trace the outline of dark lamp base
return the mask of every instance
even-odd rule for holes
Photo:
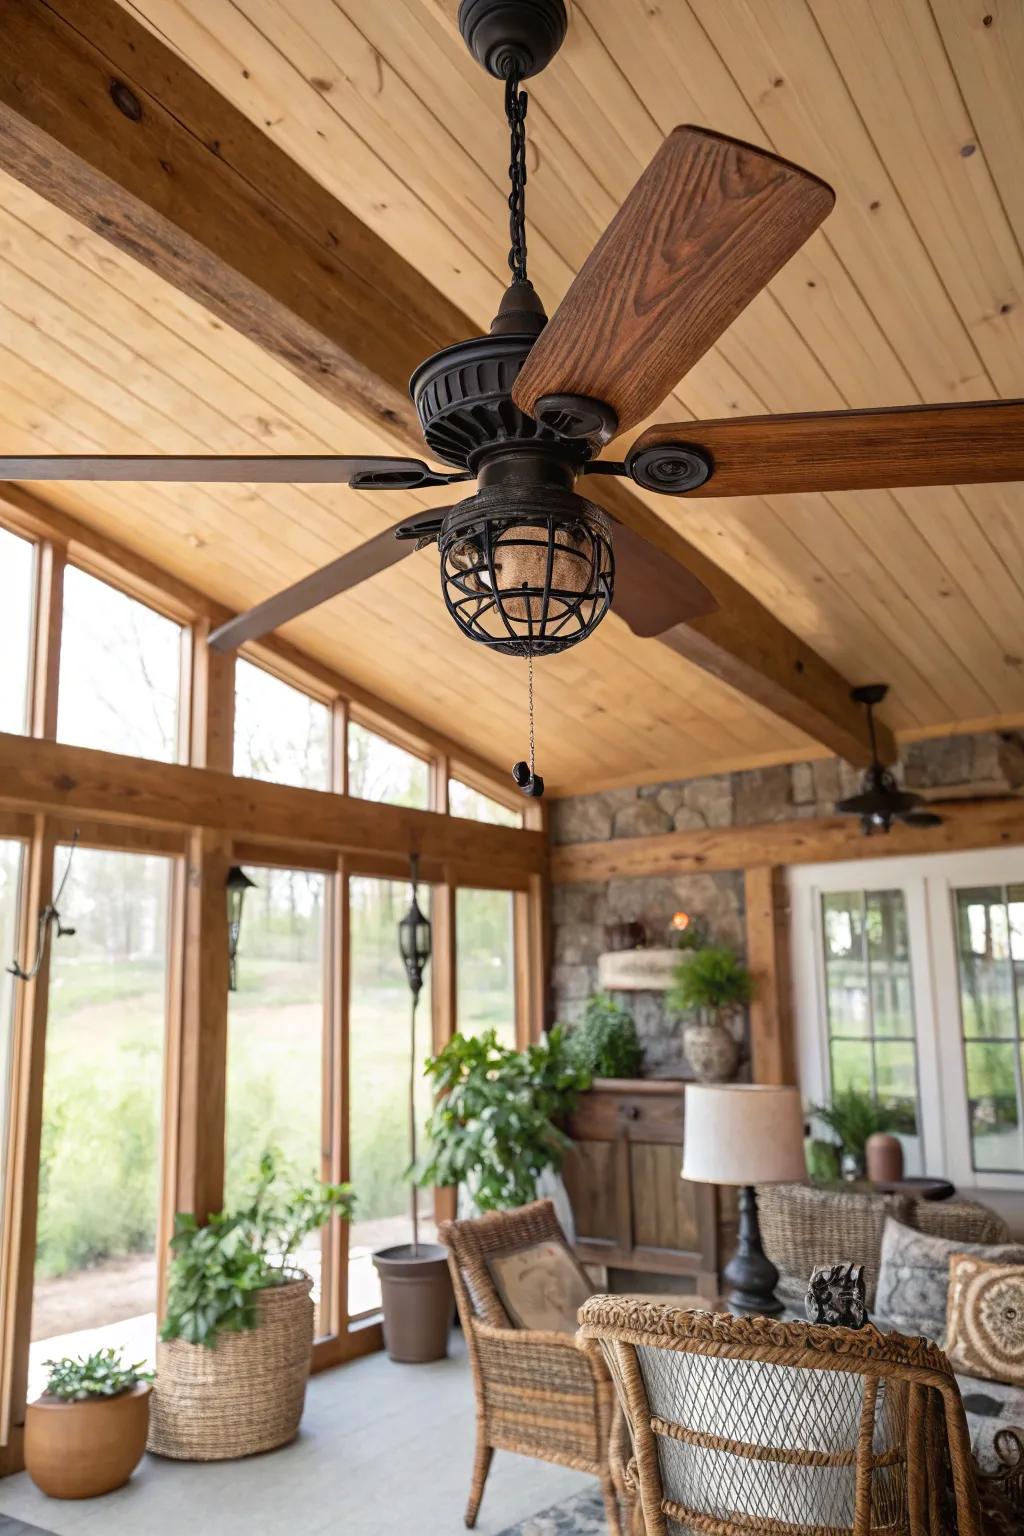
[[[755,1188],[749,1186],[739,1189],[739,1226],[737,1251],[721,1273],[725,1288],[723,1298],[729,1311],[773,1316],[784,1311],[784,1303],[774,1294],[780,1273],[764,1253],[760,1232]]]

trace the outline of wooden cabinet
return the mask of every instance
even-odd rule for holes
[[[568,1128],[574,1143],[562,1171],[574,1210],[577,1252],[582,1261],[615,1268],[694,1277],[697,1292],[716,1295],[724,1228],[730,1226],[731,1211],[723,1211],[717,1187],[687,1182],[680,1178],[683,1124],[683,1082],[676,1080],[606,1080],[600,1080],[582,1097]]]

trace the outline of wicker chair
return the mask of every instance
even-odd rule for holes
[[[981,1517],[963,1408],[949,1363],[939,1349],[923,1340],[881,1333],[869,1325],[860,1331],[684,1310],[623,1297],[596,1296],[581,1309],[581,1335],[602,1347],[615,1379],[634,1445],[628,1478],[639,1490],[646,1536],[693,1531],[715,1536],[785,1533],[790,1536],[866,1536],[883,1531],[893,1536],[981,1536]]]
[[[611,1536],[620,1534],[617,1497],[608,1462],[614,1403],[614,1390],[599,1351],[578,1349],[573,1334],[515,1329],[504,1309],[487,1268],[486,1258],[544,1241],[565,1240],[550,1201],[543,1200],[510,1212],[493,1212],[477,1219],[442,1223],[438,1235],[448,1248],[449,1265],[472,1370],[476,1405],[476,1451],[465,1524],[474,1526],[494,1449],[508,1450],[587,1472],[599,1478]]]
[[[968,1200],[927,1201],[907,1196],[860,1190],[825,1190],[807,1184],[768,1185],[758,1188],[758,1210],[765,1252],[780,1271],[780,1291],[789,1301],[802,1303],[808,1277],[817,1265],[827,1261],[851,1260],[864,1265],[868,1307],[874,1306],[884,1226],[889,1216],[924,1233],[969,1243],[996,1243],[1008,1241],[1008,1228],[1002,1218],[984,1205]]]

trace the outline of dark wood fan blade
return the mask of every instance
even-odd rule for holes
[[[645,638],[655,637],[688,620],[714,611],[718,605],[708,588],[693,574],[677,563],[669,560],[644,538],[622,524],[616,523],[614,531],[615,573],[613,611],[626,622],[635,635]]]
[[[670,134],[602,236],[528,356],[513,389],[514,401],[531,415],[545,396],[585,396],[613,408],[622,431],[646,418],[815,229],[834,205],[834,192],[817,177],[761,149],[694,127],[679,127]]]
[[[1001,400],[852,411],[753,417],[659,425],[642,434],[630,452],[626,468],[642,485],[668,493],[711,497],[1024,480],[1024,400]],[[708,478],[688,492],[672,489],[673,464],[688,465],[686,450],[705,456],[712,468]]]
[[[422,522],[425,536],[436,531],[437,522],[446,509],[435,509],[416,518],[404,519],[324,567],[227,622],[211,633],[208,644],[217,651],[232,651],[247,641],[256,640],[285,623],[377,574],[406,556],[416,547],[412,540],[414,528]],[[397,535],[399,529],[406,530],[401,540]]]
[[[316,456],[214,456],[156,457],[134,456],[86,456],[0,457],[0,480],[33,481],[56,480],[81,481],[196,482],[346,484],[355,482],[365,488],[409,489],[442,484],[467,477],[435,472],[421,461],[409,458]]]

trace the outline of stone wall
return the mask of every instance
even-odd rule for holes
[[[552,802],[551,833],[554,843],[592,842],[713,827],[736,826],[831,815],[837,800],[858,791],[861,774],[835,758],[566,798]],[[711,942],[745,949],[744,882],[740,871],[630,879],[553,887],[553,995],[555,1018],[575,1022],[588,996],[597,989],[597,957],[606,947],[606,925],[636,919],[644,924],[651,944],[667,942],[667,925],[674,911],[683,910],[701,921]],[[983,733],[908,744],[894,772],[907,788],[1018,787],[1024,785],[1024,734]],[[623,993],[618,996],[632,1011],[645,1051],[645,1076],[687,1076],[678,1022],[666,1009],[662,993]]]

